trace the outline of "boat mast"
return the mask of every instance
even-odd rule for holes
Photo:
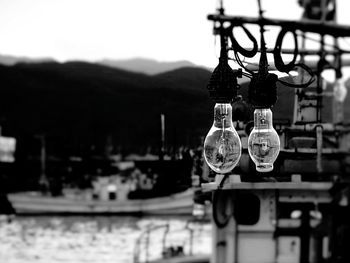
[[[333,114],[332,118],[334,124],[342,124],[344,120],[344,102],[334,97],[333,98]],[[335,83],[333,84],[337,85],[337,83],[342,77],[342,69],[343,63],[341,55],[340,54],[334,57],[335,73]],[[336,1],[334,1],[334,10],[335,10],[333,22],[337,23],[337,8]],[[334,39],[334,47],[339,50],[339,44],[338,40],[335,36]],[[336,86],[333,87],[334,95],[336,92]]]
[[[46,153],[46,142],[45,135],[39,135],[38,137],[40,141],[41,148],[40,153],[40,162],[41,172],[39,181],[39,185],[41,186],[43,192],[47,192],[49,189],[49,182],[46,173],[46,158],[47,160]]]
[[[159,156],[159,160],[162,161],[164,160],[165,146],[165,116],[162,112],[160,116],[161,124],[161,143]]]

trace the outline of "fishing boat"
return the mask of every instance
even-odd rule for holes
[[[12,193],[8,194],[8,198],[12,205],[18,215],[39,214],[113,214],[142,215],[191,215],[193,208],[193,189],[187,189],[189,190],[167,196],[144,199],[124,200],[94,200],[80,195],[70,196],[59,196],[55,197],[47,195],[46,196],[39,192],[34,192]]]
[[[85,187],[70,187],[64,186],[60,189],[52,184],[46,187],[47,191],[32,191],[8,193],[7,197],[18,215],[29,214],[107,214],[142,215],[192,215],[193,207],[193,202],[195,190],[191,186],[191,176],[190,176],[187,162],[158,160],[152,161],[129,161],[117,164],[119,173],[111,175],[102,175],[87,177],[83,184]]]

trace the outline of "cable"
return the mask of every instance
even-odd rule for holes
[[[278,81],[284,85],[289,87],[296,88],[305,88],[309,86],[315,79],[314,74],[310,68],[306,65],[302,63],[295,63],[298,55],[298,46],[297,35],[295,31],[285,30],[287,29],[281,29],[281,30],[278,35],[273,53],[275,65],[277,70],[281,72],[289,73],[289,72],[297,67],[299,67],[303,69],[310,75],[310,79],[307,82],[299,84],[295,84],[284,81],[279,79]],[[293,58],[288,64],[285,64],[282,58],[282,43],[284,38],[287,33],[292,33],[294,41],[294,45]]]
[[[291,31],[284,29],[282,29],[279,33],[277,38],[276,41],[275,47],[273,52],[274,60],[276,68],[278,71],[287,73],[292,70],[295,66],[295,62],[297,58],[298,54],[298,46],[297,37],[295,31]],[[294,40],[294,45],[293,58],[290,63],[286,64],[284,62],[282,58],[282,53],[281,51],[282,47],[282,43],[285,36],[288,32],[292,33]]]
[[[229,36],[231,41],[233,50],[241,54],[245,57],[250,57],[248,58],[254,57],[257,53],[258,49],[258,45],[256,40],[249,30],[247,29],[242,25],[239,26],[244,30],[244,31],[253,44],[253,48],[251,50],[247,50],[243,48],[243,47],[239,45],[233,34],[234,25],[231,25],[229,29],[231,33]]]
[[[237,51],[234,50],[234,54],[236,61],[240,67],[241,67],[246,71],[252,75],[254,74],[254,72],[245,67],[239,56]]]
[[[294,67],[298,67],[302,68],[310,75],[310,79],[307,82],[299,84],[295,84],[284,81],[280,79],[278,79],[279,82],[286,86],[294,88],[305,88],[309,86],[309,85],[315,81],[315,77],[314,74],[311,69],[304,64],[302,63],[297,63],[299,64],[295,64]]]
[[[243,72],[242,71],[242,75],[251,79],[252,79],[253,76],[250,74]]]

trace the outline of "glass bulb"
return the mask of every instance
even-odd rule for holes
[[[251,158],[254,162],[256,166],[256,170],[260,172],[269,172],[273,170],[273,164],[277,157],[279,153],[280,149],[280,141],[279,137],[277,133],[273,127],[272,120],[272,111],[269,109],[255,109],[254,114],[254,127],[249,136],[248,141],[248,151]]]
[[[232,106],[227,103],[217,103],[214,108],[214,122],[205,139],[204,146],[204,154],[205,160],[211,169],[217,173],[227,173],[231,171],[237,164],[240,158],[241,154],[241,142],[238,134],[233,125],[232,118]]]

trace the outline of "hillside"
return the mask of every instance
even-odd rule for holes
[[[166,72],[185,67],[196,67],[196,65],[188,61],[163,62],[157,61],[152,59],[140,58],[132,58],[134,59],[114,60],[110,59],[106,59],[96,62],[102,65],[133,72],[149,74],[150,75],[154,75]]]
[[[212,120],[207,119],[207,114],[212,112],[212,106],[205,87],[210,75],[208,71],[193,69],[183,69],[181,74],[189,75],[194,74],[192,78],[175,81],[160,75],[152,77],[143,74],[133,73],[99,65],[80,62],[72,62],[61,64],[51,63],[21,64],[12,67],[0,66],[0,119],[4,134],[20,138],[32,138],[36,135],[43,134],[47,137],[48,151],[65,154],[81,154],[93,148],[98,153],[102,154],[107,143],[111,144],[116,152],[121,149],[128,151],[145,151],[147,147],[159,146],[160,124],[160,114],[164,113],[166,117],[166,126],[167,144],[175,146],[197,144],[197,138],[206,131]],[[37,151],[37,147],[29,147],[32,151]]]
[[[48,153],[60,156],[89,154],[91,152],[98,154],[122,152],[144,152],[151,148],[153,153],[157,152],[159,146],[160,130],[160,113],[166,114],[166,145],[169,149],[173,147],[200,145],[212,123],[213,105],[206,88],[211,72],[201,68],[187,67],[151,76],[126,71],[100,65],[81,62],[57,63],[53,61],[43,63],[24,63],[13,66],[0,66],[0,123],[4,135],[13,136],[19,140],[19,148],[34,155],[38,155],[40,144],[36,135],[46,135]],[[278,100],[273,110],[275,119],[291,119],[295,90],[281,86],[278,90]],[[243,84],[239,92],[245,99],[247,96],[247,84]],[[325,106],[326,120],[331,116],[330,105],[326,100]],[[346,107],[346,117],[348,118],[350,110]]]

